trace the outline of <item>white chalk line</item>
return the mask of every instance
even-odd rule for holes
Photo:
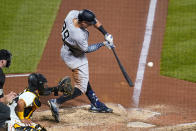
[[[178,128],[182,129],[182,130],[187,128],[192,128],[189,126],[196,126],[196,122],[192,122],[194,123],[189,123],[179,124],[171,126],[166,126],[155,128],[154,129],[156,130],[163,129],[167,129],[165,130],[169,129],[169,130]],[[153,129],[152,130],[154,131]],[[191,130],[192,129],[190,129],[190,130]],[[150,130],[150,131],[151,131],[151,130]]]
[[[179,124],[175,126],[181,126],[179,127],[184,126],[191,126],[196,125],[196,122],[192,122],[194,123],[189,123]]]
[[[31,75],[29,74],[9,74],[5,76],[7,77],[5,78],[14,77],[25,77]]]
[[[153,29],[154,17],[155,16],[157,0],[151,0],[150,3],[148,15],[147,20],[145,32],[143,44],[141,53],[140,55],[138,67],[137,74],[136,78],[135,83],[133,94],[132,100],[133,102],[133,106],[138,107],[139,105],[139,100],[141,92],[143,79],[145,70],[146,62],[148,54],[150,44],[151,40],[152,31]]]

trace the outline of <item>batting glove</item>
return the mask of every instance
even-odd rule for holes
[[[107,33],[108,34],[104,34],[106,35],[104,36],[106,41],[110,42],[108,43],[113,43],[113,36],[111,34]]]
[[[109,49],[115,48],[115,47],[114,43],[109,43],[108,41],[104,41],[103,44]]]

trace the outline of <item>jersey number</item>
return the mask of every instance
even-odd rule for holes
[[[64,20],[63,30],[62,28],[63,37],[63,41],[64,40],[69,37],[69,32],[66,28],[66,24]]]

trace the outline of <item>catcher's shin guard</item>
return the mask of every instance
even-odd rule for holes
[[[59,113],[59,107],[57,106],[56,99],[52,99],[48,101],[48,106],[50,107],[52,115],[55,119],[56,122],[60,122]]]
[[[56,102],[59,104],[61,104],[67,101],[75,98],[81,95],[83,93],[79,90],[81,89],[75,88],[74,89],[73,94],[68,95],[64,95],[56,99]]]
[[[74,90],[73,94],[68,95],[64,95],[60,97],[57,99],[52,99],[48,101],[48,104],[51,110],[52,114],[56,121],[56,122],[60,122],[59,113],[59,109],[58,105],[64,103],[64,102],[75,98],[76,97],[81,95],[82,93],[78,88],[74,88]]]

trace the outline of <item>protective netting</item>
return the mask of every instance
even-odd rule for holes
[[[111,50],[102,47],[97,51],[87,55],[89,62],[89,76],[92,87],[99,99],[104,102],[120,104],[129,108],[135,107],[146,108],[166,114],[165,117],[161,116],[156,119],[157,124],[167,125],[186,122],[193,122],[196,118],[196,114],[195,110],[196,104],[196,97],[195,93],[196,89],[195,78],[195,29],[195,8],[196,3],[192,0],[185,1],[181,0],[175,4],[173,0],[169,5],[168,0],[96,0],[84,0],[80,1],[74,0],[61,0],[52,1],[48,0],[42,1],[36,0],[20,1],[2,0],[0,6],[0,48],[5,48],[11,51],[13,55],[12,64],[8,70],[6,69],[7,76],[11,74],[27,74],[31,72],[39,72],[45,75],[48,80],[48,85],[52,86],[57,85],[58,81],[65,76],[72,76],[72,72],[61,59],[60,52],[62,45],[61,31],[64,19],[69,11],[74,9],[78,10],[85,9],[90,9],[95,13],[97,18],[103,25],[106,30],[113,35],[116,52],[127,73],[134,83],[134,87],[130,88],[122,74],[120,69]],[[27,85],[27,76],[18,77],[8,77],[6,81],[4,89],[6,93],[12,90],[18,93],[22,91]],[[92,27],[88,28],[89,34],[89,44],[97,43],[104,41],[104,36],[97,30]],[[90,103],[85,95],[74,100],[64,103],[63,106],[73,106],[86,104]],[[46,108],[46,101],[50,98],[54,98],[53,95],[48,97],[41,97],[43,104],[41,110]],[[147,62],[154,62],[152,67],[147,66]],[[168,105],[170,108],[163,108]],[[175,21],[171,18],[175,16]],[[172,14],[177,13],[177,15]]]

